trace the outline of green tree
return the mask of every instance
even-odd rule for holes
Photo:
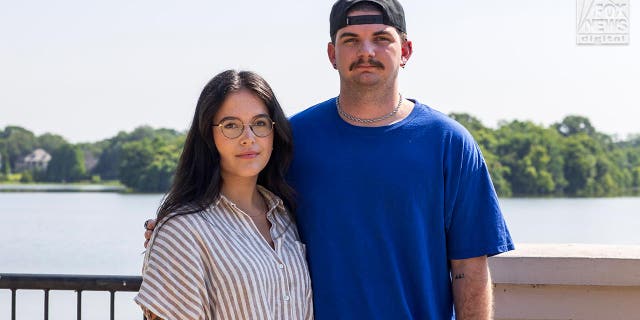
[[[605,152],[600,151],[596,153],[596,171],[594,191],[594,196],[611,196],[622,195],[632,190],[633,185],[632,167],[623,151],[619,149],[613,149]]]
[[[130,133],[120,132],[114,137],[103,141],[99,143],[101,151],[98,162],[92,173],[100,175],[103,180],[119,179],[123,160],[122,155],[124,145],[129,142],[140,141],[146,139],[153,141],[155,139],[168,143],[172,143],[177,137],[184,137],[184,134],[181,134],[174,130],[168,129],[154,129],[148,126],[142,126],[137,128]]]
[[[590,142],[588,137],[583,134],[568,137],[564,146],[564,156],[565,160],[564,173],[568,181],[566,189],[566,194],[572,196],[587,196],[591,194],[593,186],[595,182],[597,160],[588,146]]]
[[[563,161],[559,143],[560,136],[554,130],[550,130],[528,121],[523,122],[515,120],[510,122],[502,122],[496,132],[497,140],[496,154],[504,166],[508,168],[505,172],[505,176],[509,183],[513,194],[519,196],[533,196],[559,194],[566,183],[563,168]]]
[[[84,157],[82,151],[76,146],[69,144],[64,144],[52,152],[51,156],[52,158],[47,168],[46,177],[48,181],[57,182],[69,182],[78,181],[86,178],[86,174],[84,162]]]
[[[636,192],[640,191],[640,166],[639,166],[632,169],[632,189],[635,193]]]
[[[564,118],[561,122],[554,125],[554,126],[559,133],[565,136],[569,136],[581,133],[590,136],[594,135],[596,132],[595,128],[591,124],[589,119],[585,117],[576,115],[571,115]]]
[[[121,161],[122,142],[111,139],[107,140],[107,145],[104,149],[100,154],[97,165],[92,171],[93,174],[97,174],[104,180],[113,180],[119,178],[119,169]]]
[[[598,132],[591,124],[587,118],[578,116],[568,116],[561,123],[553,126],[565,137],[562,142],[565,150],[564,158],[566,162],[565,171],[570,182],[566,194],[573,196],[606,196],[619,195],[629,191],[632,187],[631,159],[623,144],[615,143],[613,137]]]
[[[57,149],[63,145],[68,143],[62,136],[54,134],[48,133],[44,133],[46,134],[41,135],[36,138],[36,145],[41,148],[48,152],[52,152],[52,151]]]
[[[33,151],[36,148],[37,144],[35,136],[32,132],[21,127],[15,126],[7,126],[3,133],[4,146],[6,154],[8,157],[11,168],[15,168],[17,163],[21,160],[21,158]]]
[[[1,171],[4,176],[5,174],[5,177],[11,174],[11,167],[10,163],[9,158],[4,152],[0,152],[0,158],[1,156],[2,160],[2,166]],[[0,151],[2,150],[1,146],[0,148]]]
[[[125,143],[122,147],[121,163],[119,169],[121,182],[139,192],[165,192],[170,186],[172,177],[176,167],[179,156],[181,145],[176,143],[176,139],[168,141],[160,138],[152,139],[146,139]]]

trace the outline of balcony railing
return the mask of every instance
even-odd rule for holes
[[[489,262],[494,285],[495,319],[500,320],[512,319],[525,320],[556,319],[595,320],[609,319],[616,320],[640,319],[640,246],[618,246],[563,244],[517,244],[517,250],[490,258]],[[141,276],[90,276],[66,275],[0,274],[0,289],[11,289],[11,319],[16,320],[15,307],[16,291],[20,289],[44,290],[45,294],[44,303],[45,319],[48,319],[48,298],[50,290],[72,290],[77,292],[77,319],[81,319],[82,291],[105,291],[111,293],[111,319],[114,319],[114,300],[115,292],[122,291],[138,292],[141,282]],[[0,319],[6,319],[5,315],[0,315]]]
[[[120,276],[98,275],[77,275],[33,274],[0,274],[0,289],[7,289],[11,290],[11,320],[16,320],[16,291],[21,289],[40,290],[44,290],[44,300],[43,304],[44,312],[44,319],[48,320],[49,314],[49,292],[52,290],[67,290],[76,291],[76,299],[77,319],[82,320],[82,291],[101,291],[110,293],[110,319],[114,320],[115,300],[115,292],[138,292],[142,280],[140,276]],[[0,318],[5,318],[0,314]]]

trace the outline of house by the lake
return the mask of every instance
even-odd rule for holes
[[[33,151],[19,161],[16,165],[16,170],[17,172],[29,170],[46,170],[49,163],[52,158],[50,154],[43,149],[38,148]]]

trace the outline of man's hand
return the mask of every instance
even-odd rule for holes
[[[476,319],[487,320],[493,318],[493,310],[492,285],[486,256],[456,260],[451,260],[451,279],[453,287],[453,293],[455,310],[457,319]]]
[[[144,226],[146,230],[145,229],[144,236],[145,240],[144,244],[144,248],[147,248],[148,244],[150,240],[151,236],[156,224],[156,220],[154,219],[150,219],[145,221]]]
[[[150,310],[142,308],[144,309],[144,316],[146,320],[162,320],[161,318],[151,312]],[[155,223],[155,220],[154,221]]]

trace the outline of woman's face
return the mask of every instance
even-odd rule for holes
[[[213,119],[213,136],[216,147],[220,155],[221,173],[223,180],[242,178],[252,178],[257,179],[258,174],[264,169],[270,158],[273,147],[273,130],[269,130],[272,125],[268,110],[265,104],[249,90],[243,89],[228,95]],[[249,125],[254,126],[252,130]]]

